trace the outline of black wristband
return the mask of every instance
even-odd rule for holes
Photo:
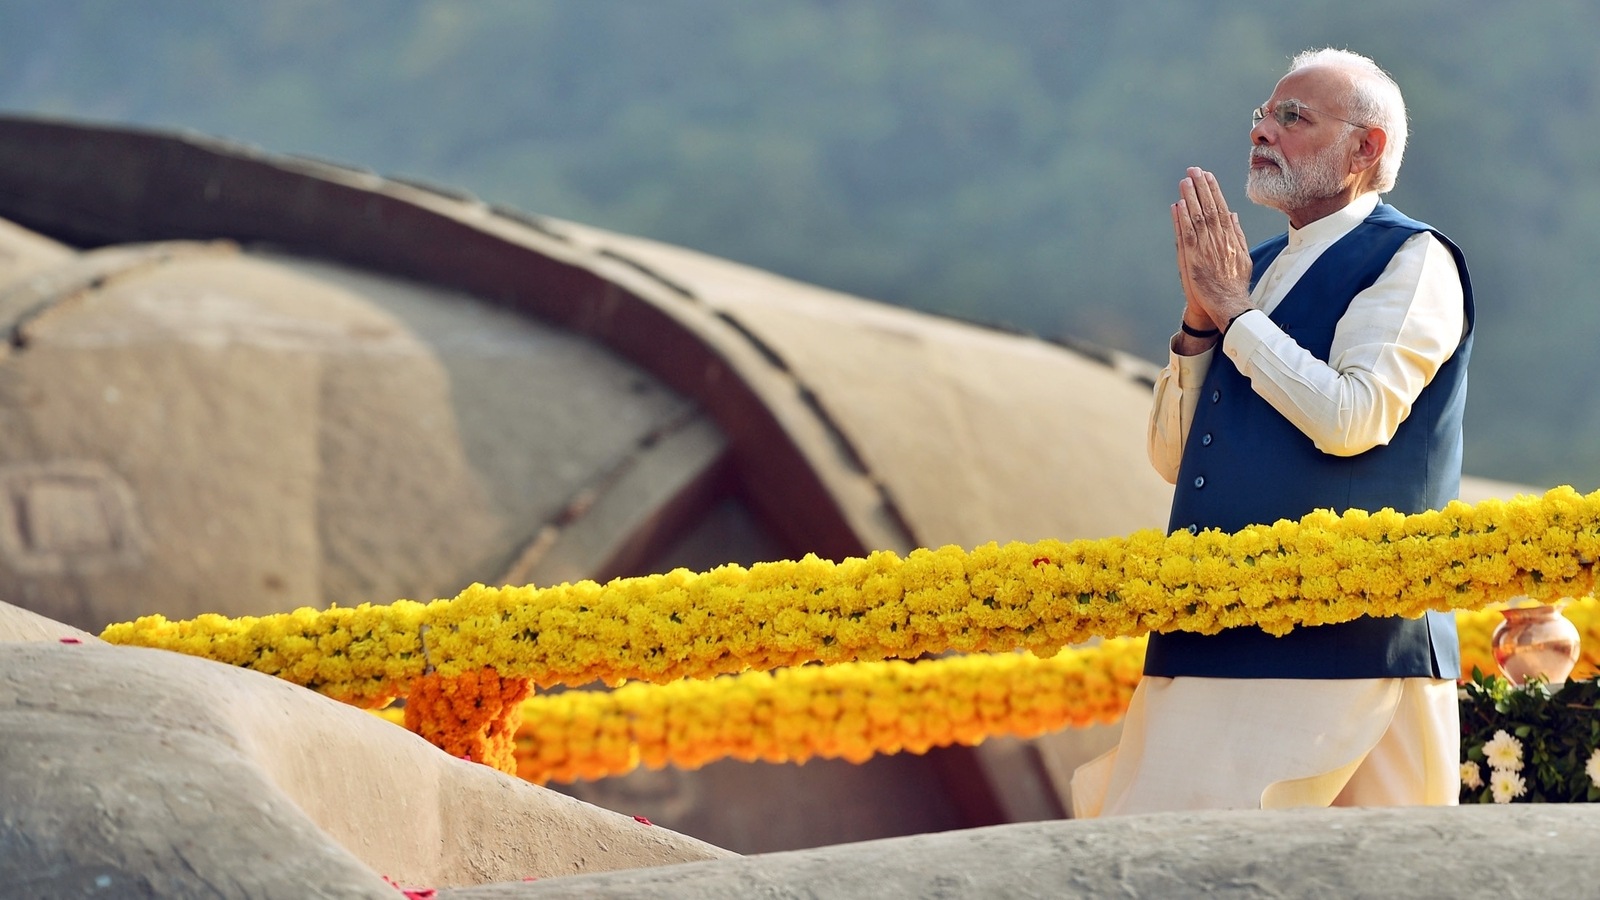
[[[1181,321],[1180,326],[1183,333],[1191,337],[1202,339],[1214,337],[1221,333],[1217,328],[1203,329],[1195,329],[1188,325],[1186,321]]]
[[[1229,319],[1224,329],[1224,331],[1232,327],[1233,323],[1241,316],[1250,311],[1254,311],[1253,307],[1252,309],[1248,309],[1236,314]]]

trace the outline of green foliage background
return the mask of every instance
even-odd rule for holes
[[[0,109],[190,129],[469,190],[493,202],[685,245],[870,298],[1056,337],[1075,336],[1159,360],[1179,312],[1167,208],[1187,164],[1218,170],[1255,241],[1282,230],[1281,216],[1248,206],[1242,196],[1249,109],[1264,99],[1292,53],[1310,46],[1346,46],[1372,56],[1397,76],[1409,99],[1413,138],[1392,203],[1448,232],[1468,252],[1479,302],[1480,326],[1469,405],[1467,471],[1482,476],[1600,488],[1600,411],[1595,236],[1600,233],[1600,56],[1594,50],[1600,6],[1589,0],[1512,4],[1487,0],[1349,0],[1341,4],[1032,0],[275,0],[250,4],[198,0],[9,0],[0,7]]]

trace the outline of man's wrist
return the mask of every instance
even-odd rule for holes
[[[1180,324],[1181,331],[1185,334],[1193,338],[1202,339],[1212,338],[1217,336],[1222,332],[1214,327],[1198,328],[1190,325],[1185,318]]]

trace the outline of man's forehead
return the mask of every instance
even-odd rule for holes
[[[1314,65],[1290,72],[1278,81],[1271,98],[1273,102],[1291,98],[1300,100],[1315,108],[1320,103],[1329,104],[1340,97],[1348,88],[1351,82],[1351,73],[1334,66]]]

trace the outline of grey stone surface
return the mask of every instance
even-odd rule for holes
[[[110,646],[90,637],[52,633],[46,621],[0,606],[0,738],[0,898],[102,897],[394,897],[383,876],[408,885],[468,885],[731,855],[715,846],[531,785],[484,766],[452,758],[402,728],[269,676],[164,651]]]
[[[1600,808],[1589,805],[1518,805],[1495,807],[1175,813],[1104,820],[1025,823],[651,869],[440,891],[441,900],[508,900],[512,898],[644,898],[652,900],[807,900],[1114,897],[1141,898],[1573,898],[1599,895]]]

